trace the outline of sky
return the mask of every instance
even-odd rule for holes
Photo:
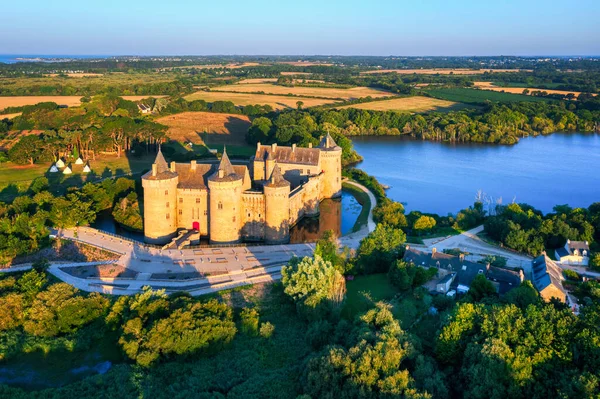
[[[318,0],[291,1],[241,0],[104,0],[100,1],[64,0],[17,0],[2,5],[3,18],[0,24],[0,54],[145,55],[392,55],[416,56],[529,55],[600,55],[600,0],[465,0],[461,1],[443,0]]]

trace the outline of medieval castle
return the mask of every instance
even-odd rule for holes
[[[257,145],[256,153],[247,164],[232,165],[225,150],[219,164],[190,162],[167,164],[160,150],[150,172],[141,177],[144,193],[144,232],[147,243],[166,244],[181,230],[195,230],[202,236],[208,236],[211,243],[236,243],[242,241],[263,241],[267,243],[284,243],[288,241],[290,227],[303,217],[318,214],[321,200],[341,196],[341,160],[342,150],[327,133],[317,148],[284,147],[276,145]]]

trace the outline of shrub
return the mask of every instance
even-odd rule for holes
[[[260,332],[260,336],[267,339],[271,338],[275,330],[275,326],[269,322],[263,322],[262,324],[261,322]]]
[[[241,324],[241,331],[246,334],[253,336],[257,335],[259,331],[259,313],[256,309],[250,308],[245,308],[240,312]]]

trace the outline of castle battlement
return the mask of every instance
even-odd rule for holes
[[[167,163],[160,149],[150,171],[141,177],[144,190],[144,232],[147,243],[165,244],[176,236],[178,230],[197,230],[201,236],[208,236],[212,243],[234,243],[242,241],[264,241],[268,243],[280,243],[289,241],[289,228],[304,216],[319,214],[319,203],[324,199],[341,195],[341,149],[328,134],[316,148],[308,147],[265,145],[258,143],[255,154],[248,163],[232,165],[225,149],[219,164],[193,161],[186,163]]]

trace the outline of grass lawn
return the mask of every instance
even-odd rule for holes
[[[398,292],[396,288],[392,286],[388,279],[387,273],[380,273],[371,275],[357,276],[352,280],[347,282],[347,291],[346,302],[342,311],[342,315],[350,320],[359,313],[369,309],[371,303],[383,300],[391,300]]]
[[[361,211],[353,227],[352,232],[358,231],[364,226],[368,225],[368,219],[369,211],[371,207],[371,202],[368,194],[354,186],[350,184],[344,183],[342,185],[344,191],[348,192],[354,196],[358,203],[362,205]]]
[[[16,165],[9,162],[0,164],[0,201],[11,201],[16,196],[26,191],[34,180],[40,177],[47,177],[50,184],[50,191],[56,194],[62,193],[67,187],[79,187],[86,183],[101,180],[105,178],[130,175],[136,175],[150,169],[152,163],[155,158],[155,153],[138,157],[97,156],[97,160],[90,160],[92,172],[88,174],[82,174],[83,165],[73,165],[73,174],[65,175],[60,172],[56,173],[49,173],[48,171],[52,163],[43,163],[31,165]]]

